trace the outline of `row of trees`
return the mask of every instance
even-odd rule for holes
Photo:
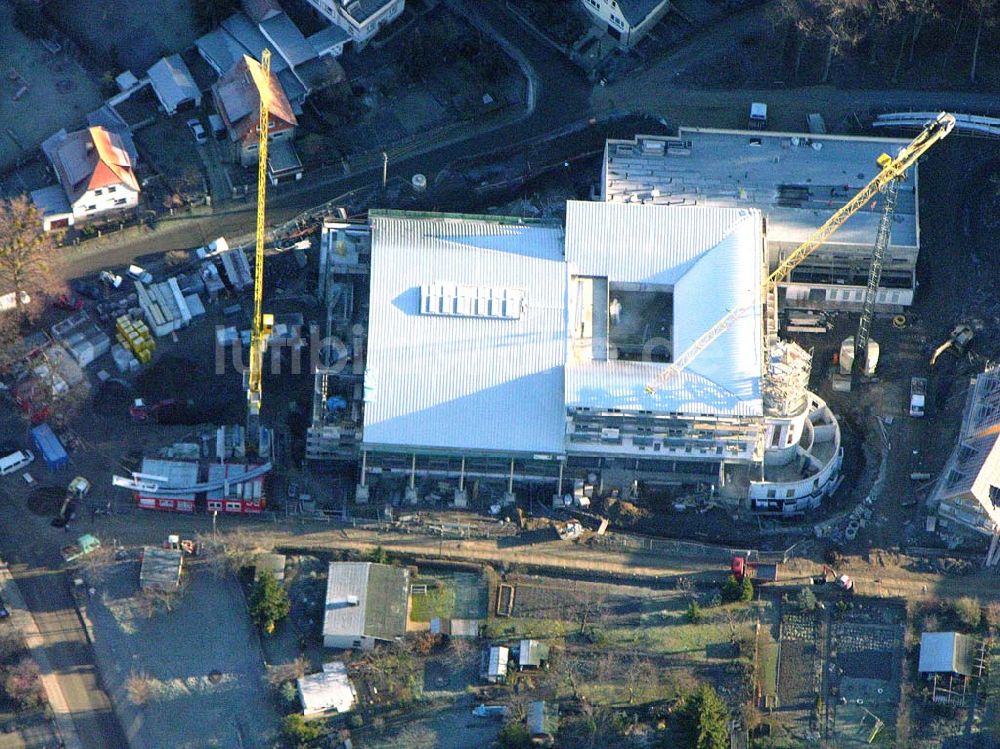
[[[804,50],[812,44],[826,45],[821,80],[827,83],[834,59],[867,45],[869,65],[880,60],[891,65],[891,81],[897,81],[903,61],[913,64],[918,41],[931,25],[940,24],[952,33],[951,48],[957,47],[963,34],[973,36],[968,78],[975,83],[984,36],[1000,23],[1000,0],[780,0],[776,7],[774,19],[777,24],[790,26],[795,33],[794,76],[799,76]],[[890,55],[879,55],[885,49]]]

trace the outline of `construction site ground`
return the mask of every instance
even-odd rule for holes
[[[858,476],[857,466],[845,456],[844,474],[860,486],[846,501],[854,504],[869,493],[884,453],[885,475],[874,499],[873,518],[847,548],[852,551],[942,545],[938,537],[924,532],[927,504],[934,482],[910,480],[910,473],[930,473],[935,479],[954,446],[971,378],[1000,353],[1000,305],[995,298],[995,279],[1000,277],[1000,257],[993,251],[1000,170],[1000,147],[990,142],[960,136],[947,141],[920,163],[921,250],[917,278],[919,285],[914,306],[893,311],[905,315],[904,328],[894,327],[891,313],[878,314],[871,334],[880,344],[879,366],[873,382],[862,382],[849,394],[834,392],[830,380],[834,355],[845,337],[856,334],[858,314],[836,314],[833,329],[825,335],[796,335],[791,336],[814,351],[813,387],[829,402],[849,439],[859,437],[868,480]],[[944,352],[934,367],[928,365],[932,351],[958,323],[970,324],[977,333],[965,356]],[[922,419],[908,416],[910,377],[928,377],[928,411]],[[882,421],[888,449],[884,448],[878,420]],[[971,549],[986,548],[984,542],[972,544]]]

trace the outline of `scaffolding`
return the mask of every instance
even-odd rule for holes
[[[809,400],[808,385],[812,363],[812,353],[806,351],[796,343],[775,339],[770,347],[766,374],[762,381],[762,392],[765,413],[770,416],[790,418],[801,414],[807,409]]]
[[[355,280],[368,272],[368,258],[370,254],[370,230],[367,225],[353,224],[345,221],[327,220],[323,225],[320,241],[320,270],[317,293],[325,307],[326,314],[323,343],[315,371],[312,418],[306,437],[306,457],[314,460],[355,459],[361,435],[360,427],[363,408],[364,340],[356,328],[349,343],[342,339],[355,317]],[[335,383],[341,384],[341,396],[330,393]],[[345,397],[344,390],[349,388],[350,394]]]

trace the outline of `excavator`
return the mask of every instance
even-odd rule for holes
[[[934,366],[942,353],[948,349],[952,349],[959,355],[964,354],[966,348],[973,338],[974,334],[973,330],[968,325],[960,324],[953,328],[947,339],[935,349],[930,359],[930,366]]]

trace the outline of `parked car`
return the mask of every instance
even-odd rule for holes
[[[34,461],[35,457],[33,453],[29,450],[18,450],[0,458],[0,476],[7,475],[18,471],[28,466]]]
[[[101,300],[102,294],[100,287],[96,284],[92,282],[84,280],[73,280],[70,285],[72,291],[79,295],[94,300]]]
[[[9,611],[6,606],[1,597],[0,600],[0,619],[7,619],[10,615]]]
[[[146,285],[152,284],[153,280],[152,274],[141,267],[136,265],[130,265],[127,270],[127,274],[129,277]]]
[[[73,292],[60,294],[52,305],[58,309],[74,312],[81,310],[84,304],[82,299]]]
[[[121,276],[106,270],[100,273],[99,277],[102,282],[116,289],[120,287],[123,280]]]
[[[200,121],[197,119],[191,119],[186,122],[186,124],[191,131],[197,144],[203,144],[207,142],[207,137],[206,132]]]

